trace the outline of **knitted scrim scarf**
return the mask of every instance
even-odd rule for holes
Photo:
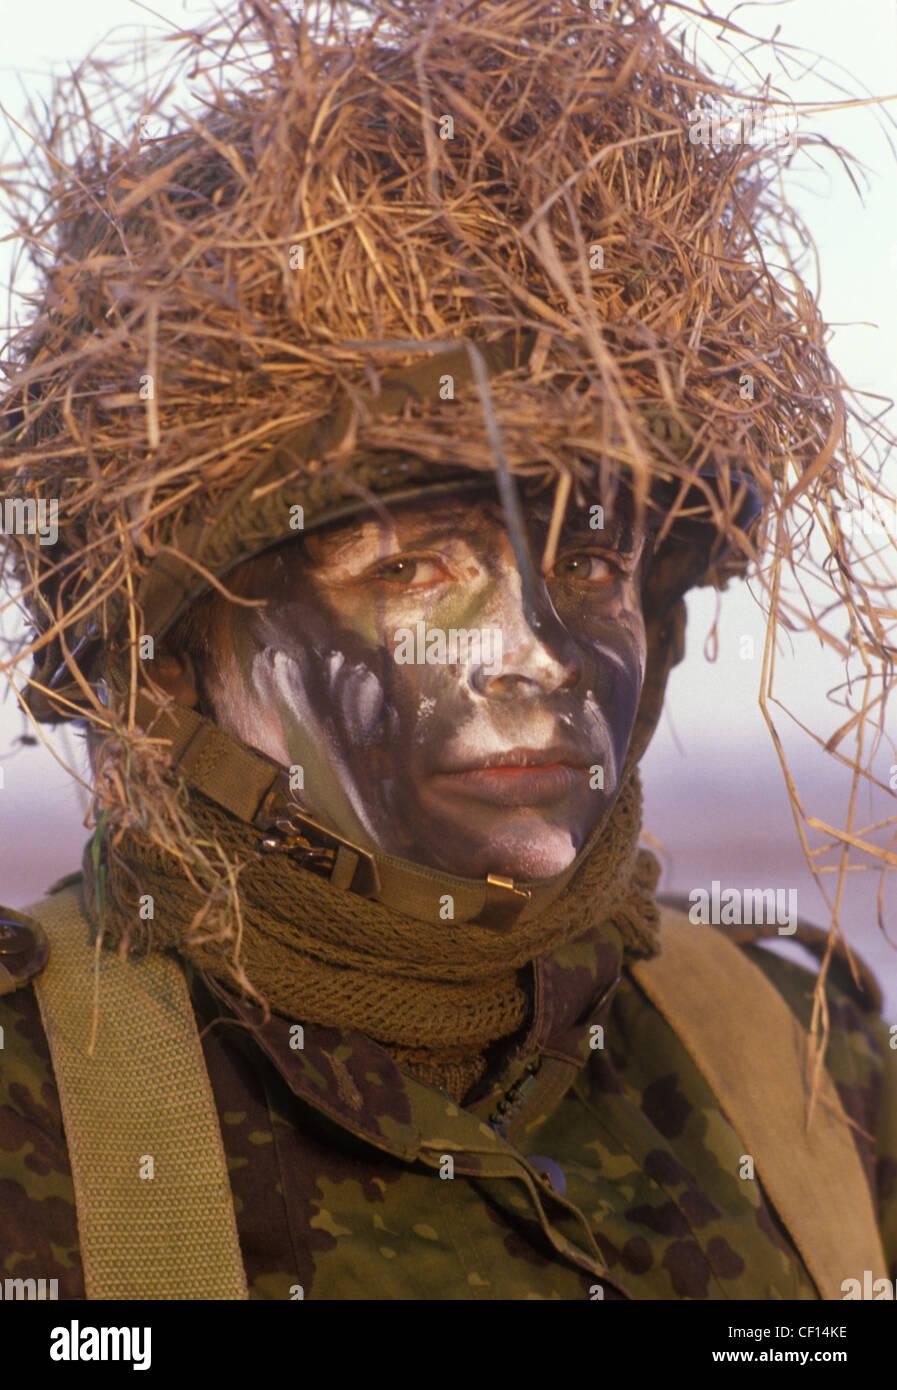
[[[637,769],[622,788],[600,840],[561,894],[543,911],[503,932],[470,923],[426,923],[339,889],[282,854],[264,855],[257,849],[260,834],[197,793],[191,794],[191,816],[240,868],[238,883],[241,923],[237,929],[186,877],[181,860],[128,829],[112,850],[101,841],[100,862],[105,871],[105,913],[99,913],[90,843],[84,853],[85,905],[92,919],[102,921],[105,946],[138,952],[173,948],[231,988],[246,980],[270,1008],[296,1022],[361,1030],[391,1053],[400,1066],[421,1081],[442,1086],[458,1102],[484,1073],[486,1048],[518,1031],[527,1020],[529,1005],[522,972],[535,958],[575,939],[599,924],[610,923],[621,933],[627,959],[657,954],[658,911],[652,895],[660,872],[653,854],[637,847],[643,804]],[[152,897],[152,920],[140,907]]]

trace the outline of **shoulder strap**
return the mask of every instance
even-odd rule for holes
[[[112,953],[94,951],[75,884],[27,909],[42,925],[52,945],[49,965],[34,983],[53,1062],[71,1163],[86,1291],[88,1299],[246,1299],[248,1295],[218,1118],[186,982],[176,961],[160,953],[123,962]],[[98,1028],[92,1053],[90,1047],[95,983],[98,989]]]
[[[843,1279],[871,1270],[874,1279],[888,1273],[868,1183],[834,1084],[824,1067],[811,1128],[806,1130],[809,1091],[807,1034],[764,973],[718,930],[693,925],[684,913],[661,907],[661,955],[631,967],[634,978],[680,1037],[755,1163],[756,1171],[824,1300],[841,1300]]]

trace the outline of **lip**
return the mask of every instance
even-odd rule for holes
[[[514,769],[525,769],[563,765],[573,768],[586,767],[586,759],[579,751],[567,745],[557,744],[546,748],[535,748],[519,747],[490,754],[478,760],[445,766],[436,770],[440,774],[454,775],[505,768]]]
[[[586,765],[582,758],[565,750],[541,749],[516,749],[490,755],[476,764],[441,770],[432,776],[437,788],[501,806],[524,806],[560,800],[571,792],[577,782],[581,780]]]

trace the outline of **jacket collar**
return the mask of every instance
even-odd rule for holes
[[[478,1098],[465,1107],[456,1107],[442,1089],[418,1081],[400,1069],[389,1053],[361,1031],[303,1024],[272,1013],[266,1023],[260,1007],[235,995],[207,973],[183,961],[195,1001],[205,989],[212,1013],[243,1023],[294,1093],[345,1129],[402,1159],[415,1160],[452,1118],[456,1143],[465,1134],[471,1145],[496,1151],[511,1140],[524,1119],[527,1127],[551,1114],[595,1048],[595,1026],[604,1026],[620,977],[623,954],[620,933],[605,923],[534,961],[534,1008],[527,1034],[478,1089]]]

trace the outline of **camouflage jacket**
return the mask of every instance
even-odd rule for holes
[[[494,1058],[484,1080],[461,1106],[402,1072],[387,1052],[361,1033],[307,1025],[301,1050],[291,1046],[290,1022],[275,1014],[265,1024],[259,1011],[183,961],[220,1122],[250,1298],[343,1299],[816,1299],[819,1293],[763,1192],[762,1182],[740,1176],[742,1144],[684,1046],[622,965],[622,944],[615,930],[604,927],[534,963],[534,1013],[524,1039]],[[5,1276],[57,1279],[59,1298],[84,1299],[74,1191],[54,1074],[33,988],[27,984],[0,999],[0,1268]],[[886,1025],[831,983],[828,1066],[846,1110],[876,1205],[891,1279],[897,1278],[897,1060]],[[743,947],[805,1024],[813,975],[756,945]],[[483,1124],[498,1132],[527,1161],[483,1173]],[[594,1048],[595,1024],[602,1026],[604,1047]]]

